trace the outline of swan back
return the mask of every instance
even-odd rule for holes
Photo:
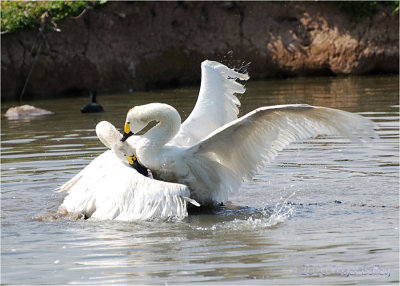
[[[176,218],[181,219],[187,216],[187,202],[199,205],[194,201],[189,199],[190,193],[189,189],[185,185],[154,180],[141,175],[132,168],[120,161],[115,155],[113,151],[108,150],[95,159],[78,174],[72,179],[62,186],[60,190],[68,190],[68,195],[62,204],[59,209],[59,213],[75,217],[81,216],[94,219],[105,220],[107,219],[127,221]]]

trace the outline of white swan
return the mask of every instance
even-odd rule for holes
[[[59,214],[75,217],[81,217],[97,219],[110,219],[126,221],[176,217],[181,219],[187,215],[187,202],[199,206],[196,201],[189,199],[190,191],[185,185],[154,180],[141,175],[129,166],[125,154],[131,155],[136,154],[135,145],[140,136],[132,136],[124,143],[120,142],[121,135],[110,123],[103,121],[96,126],[96,133],[101,142],[111,150],[105,152],[96,158],[80,172],[58,189],[62,191],[68,191],[68,194],[59,208]],[[176,144],[183,145],[193,144],[217,128],[237,118],[239,101],[233,93],[244,93],[244,87],[236,82],[236,78],[244,80],[248,79],[247,75],[238,73],[216,62],[204,61],[202,65],[202,76],[201,87],[196,105],[188,119],[182,124],[179,135],[175,137]],[[208,115],[206,119],[203,115],[206,111]]]
[[[229,193],[237,191],[242,181],[251,177],[276,156],[277,152],[292,142],[322,134],[333,134],[342,135],[354,141],[367,140],[371,137],[376,137],[372,122],[358,115],[343,111],[306,105],[285,105],[259,108],[242,117],[237,120],[239,101],[235,94],[244,93],[245,89],[236,79],[247,80],[249,75],[236,72],[217,62],[206,61],[202,62],[202,78],[199,96],[194,109],[186,121],[181,126],[181,119],[178,112],[171,106],[159,103],[153,103],[135,107],[129,110],[124,128],[124,134],[120,143],[121,134],[110,124],[105,122],[100,123],[96,129],[98,136],[103,143],[112,150],[101,155],[60,189],[70,191],[60,209],[69,213],[81,213],[88,217],[103,219],[119,219],[128,220],[175,216],[181,217],[186,215],[186,201],[196,204],[189,196],[204,205],[213,205],[227,200]],[[153,180],[140,175],[128,165],[125,155],[136,155],[140,163],[150,169],[157,180]],[[150,121],[158,121],[157,125],[141,136],[132,134],[141,131]]]
[[[123,221],[144,220],[159,218],[183,218],[187,216],[186,202],[199,206],[194,200],[189,199],[190,193],[189,189],[184,185],[159,181],[141,175],[118,155],[125,152],[133,153],[129,146],[122,146],[121,141],[122,135],[109,122],[103,121],[96,126],[96,132],[100,140],[110,149],[96,158],[72,179],[60,187],[61,192],[68,189],[69,193],[59,208],[59,214],[68,215],[74,218],[111,219]]]
[[[190,188],[191,197],[203,205],[211,205],[227,201],[229,193],[236,192],[244,179],[250,180],[264,165],[272,160],[280,150],[292,142],[322,134],[342,135],[356,142],[361,142],[358,135],[366,141],[375,136],[372,122],[358,115],[335,109],[311,106],[303,104],[266,107],[259,108],[238,119],[224,125],[193,145],[189,146],[180,146],[177,140],[180,135],[180,118],[178,112],[169,105],[156,103],[133,107],[127,114],[126,124],[134,133],[139,131],[151,121],[160,121],[157,125],[135,140],[135,153],[139,162],[151,170],[155,178],[165,181],[182,183]]]

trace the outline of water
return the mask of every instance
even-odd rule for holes
[[[241,192],[231,198],[233,207],[221,209],[213,213],[192,215],[182,221],[162,221],[127,223],[110,221],[97,222],[88,220],[71,221],[57,217],[56,211],[66,194],[52,191],[69,179],[105,149],[95,136],[94,128],[99,121],[107,120],[122,128],[127,110],[134,105],[160,101],[174,105],[185,118],[194,106],[197,91],[195,88],[143,93],[100,95],[98,99],[106,111],[100,114],[80,114],[79,109],[88,99],[62,99],[32,102],[34,105],[54,111],[56,115],[28,120],[13,121],[2,118],[1,211],[2,234],[1,284],[68,284],[191,284],[317,284],[376,284],[399,283],[399,200],[398,143],[399,138],[398,111],[399,78],[395,76],[375,77],[325,78],[305,78],[251,82],[247,84],[248,90],[242,98],[242,114],[260,106],[291,103],[306,103],[338,108],[362,114],[376,122],[380,139],[373,145],[358,146],[336,137],[320,137],[293,144],[282,152],[275,160],[250,182],[243,184]],[[7,103],[2,105],[2,116],[11,104]]]

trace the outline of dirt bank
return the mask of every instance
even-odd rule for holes
[[[46,32],[48,46],[43,45],[23,98],[55,96],[68,93],[79,95],[92,87],[102,91],[123,91],[194,83],[200,80],[200,62],[205,59],[223,61],[233,50],[233,59],[230,63],[238,66],[242,61],[251,62],[249,71],[253,79],[280,76],[385,73],[399,73],[399,31],[398,14],[392,16],[390,7],[378,7],[378,12],[371,18],[366,18],[357,23],[333,2],[121,2],[110,2],[95,10],[90,10],[78,19],[69,18],[59,23],[60,32]],[[2,77],[1,84],[2,100],[13,100],[18,99],[35,57],[31,52],[38,33],[35,29],[11,34],[2,35],[1,64]]]

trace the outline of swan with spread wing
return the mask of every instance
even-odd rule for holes
[[[97,158],[78,175],[61,188],[69,190],[71,197],[75,192],[77,182],[92,193],[91,198],[97,202],[97,192],[87,179],[101,167],[91,166],[97,159],[103,169],[100,174],[122,195],[118,198],[112,194],[112,188],[102,187],[102,192],[117,202],[113,204],[130,204],[123,198],[127,194],[144,194],[144,197],[135,196],[134,203],[139,208],[147,204],[154,214],[167,213],[164,200],[179,202],[183,207],[182,212],[186,214],[186,202],[199,203],[203,205],[213,205],[227,201],[229,193],[237,192],[243,180],[249,180],[269,162],[286,146],[292,142],[315,136],[319,134],[340,135],[358,143],[376,137],[373,123],[367,119],[355,114],[339,110],[302,104],[261,107],[238,119],[239,101],[235,94],[244,93],[245,89],[237,80],[247,80],[249,75],[236,72],[219,63],[205,60],[202,64],[202,80],[198,99],[192,112],[182,125],[179,113],[174,108],[166,104],[156,103],[133,107],[127,113],[123,136],[108,123],[100,123],[96,131],[101,141],[111,149]],[[155,180],[141,175],[128,165],[124,155],[128,155],[132,163],[132,155],[143,166],[151,170]],[[153,121],[158,124],[142,135],[134,135]],[[109,214],[107,218],[118,218],[117,213],[122,211],[102,211]],[[96,210],[109,201],[103,200],[91,209],[96,215]],[[142,191],[140,180],[153,185],[150,187],[144,186]],[[84,205],[76,199],[69,205]],[[121,180],[114,172],[122,173],[126,171]],[[109,161],[120,165],[110,166]],[[155,215],[141,215],[147,218]],[[106,214],[97,216],[105,218]]]
[[[136,154],[136,142],[142,137],[134,135],[127,139],[131,134],[128,129],[123,136],[111,123],[103,121],[96,126],[97,136],[104,145],[110,149],[97,157],[90,164],[59,188],[60,191],[67,191],[68,194],[59,208],[59,213],[73,217],[81,217],[97,219],[108,219],[128,221],[159,218],[163,219],[172,217],[183,218],[187,215],[187,203],[199,206],[196,201],[189,199],[190,191],[188,187],[182,184],[157,180],[142,175],[132,167],[137,161],[125,156]],[[175,139],[176,145],[185,146],[193,144],[216,129],[237,118],[239,101],[234,94],[244,93],[245,88],[234,79],[246,80],[249,76],[234,71],[220,64],[206,60],[202,65],[202,73],[201,86],[198,99],[194,109],[188,118],[181,126],[180,131]],[[206,111],[209,117],[203,117]],[[141,171],[146,168],[140,166]]]

